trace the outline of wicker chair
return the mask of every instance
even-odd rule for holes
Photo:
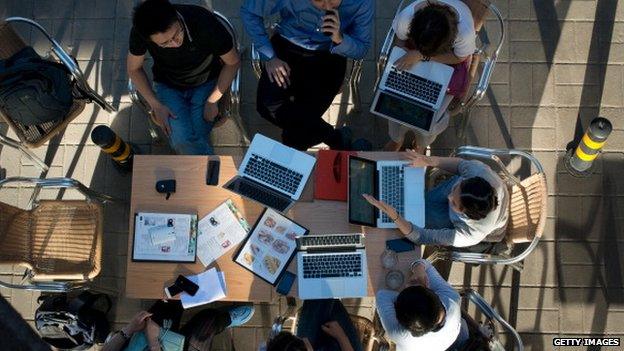
[[[0,263],[20,265],[26,268],[25,278],[21,285],[0,281],[0,286],[8,288],[34,290],[53,292],[62,292],[79,287],[96,277],[100,273],[101,263],[103,220],[102,202],[111,201],[110,197],[94,192],[75,180],[68,178],[54,178],[46,179],[13,177],[0,181],[0,188],[10,185],[27,183],[33,186],[33,194],[26,210],[0,202]],[[73,188],[85,195],[86,200],[38,200],[39,192],[45,188]]]
[[[385,351],[389,350],[389,344],[384,337],[385,332],[376,313],[373,321],[358,315],[350,315],[351,320],[359,335],[364,351]],[[289,330],[292,334],[296,332],[296,328],[298,313],[296,299],[293,297],[287,297],[287,310],[281,315],[275,318],[269,337],[270,338],[280,333],[284,328],[287,322],[291,322]]]
[[[463,137],[469,122],[470,114],[471,110],[477,102],[483,98],[486,92],[505,37],[505,23],[499,10],[488,0],[462,0],[470,9],[472,14],[476,31],[481,42],[476,52],[472,55],[472,59],[469,73],[470,81],[470,85],[474,87],[460,99],[454,99],[449,107],[448,112],[452,116],[461,114],[463,117],[460,122],[457,131],[457,137]],[[381,49],[377,63],[377,80],[374,86],[376,90],[381,78],[394,43],[395,34],[391,26],[387,33]],[[490,50],[490,41],[487,30],[483,26],[489,13],[495,16],[499,29],[498,40],[493,50]],[[480,75],[476,84],[473,84],[481,63],[483,63]],[[401,0],[397,8],[396,15],[403,9],[404,0]]]
[[[0,116],[16,134],[19,140],[15,140],[6,136],[0,135],[0,143],[19,150],[44,171],[48,171],[48,166],[29,149],[41,146],[63,130],[82,112],[87,102],[94,102],[108,112],[116,110],[109,104],[88,85],[86,78],[73,57],[66,52],[55,39],[50,36],[44,28],[33,20],[19,17],[10,17],[0,23],[0,59],[6,59],[27,46],[23,39],[13,30],[12,23],[24,23],[34,27],[45,36],[52,46],[51,51],[54,55],[55,59],[67,67],[73,78],[74,88],[74,102],[68,114],[63,120],[48,122],[32,126],[27,126],[22,124],[0,111]]]
[[[440,248],[428,258],[432,263],[441,260],[448,260],[472,264],[509,265],[520,272],[523,267],[522,261],[535,249],[543,233],[547,215],[547,186],[543,167],[535,157],[528,153],[517,150],[492,149],[469,146],[463,146],[456,151],[455,156],[470,159],[477,159],[488,163],[493,169],[499,173],[509,186],[510,192],[509,218],[504,239],[516,254],[512,256],[504,253],[495,253],[489,254],[468,252],[454,248]],[[501,160],[503,158],[519,158],[520,162],[527,162],[534,168],[535,172],[521,180],[512,174]],[[519,250],[520,244],[527,243],[529,243]]]
[[[249,140],[240,115],[240,90],[241,70],[239,69],[231,84],[230,89],[219,102],[219,111],[224,118],[231,118],[241,133],[241,145],[249,145]],[[153,143],[162,143],[165,139],[161,134],[160,129],[154,121],[153,110],[140,94],[131,80],[129,78],[128,85],[129,96],[132,102],[141,108],[149,117],[149,122],[148,126],[150,135]],[[240,53],[241,47],[235,29],[231,22],[222,14],[217,11],[212,11],[228,31],[234,40],[234,45]]]

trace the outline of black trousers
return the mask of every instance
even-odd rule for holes
[[[290,82],[289,87],[285,89],[270,81],[267,73],[263,71],[257,90],[257,110],[261,116],[282,129],[282,142],[287,145],[300,150],[304,150],[319,143],[324,142],[333,148],[340,148],[342,140],[339,133],[328,123],[323,120],[322,116],[329,107],[342,86],[346,69],[346,58],[324,51],[315,51],[307,50],[291,43],[276,33],[271,40],[275,51],[278,58],[286,62],[291,67]]]

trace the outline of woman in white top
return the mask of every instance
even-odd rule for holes
[[[422,60],[431,60],[450,65],[456,65],[455,74],[466,76],[471,56],[476,49],[474,22],[469,8],[461,0],[416,0],[400,12],[394,20],[392,25],[396,36],[396,45],[409,49],[407,53],[395,62],[395,66],[400,69],[405,70]],[[442,117],[434,116],[435,123],[428,134],[413,130],[416,134],[415,148],[421,152],[448,126],[449,116],[446,110],[452,100],[453,95],[447,93],[439,113],[444,113]],[[393,122],[389,122],[389,133],[392,140],[386,145],[385,150],[390,151],[398,151],[403,143],[404,134],[411,129]],[[466,87],[460,84],[460,88],[455,94],[462,95]]]

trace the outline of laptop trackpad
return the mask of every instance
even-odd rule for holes
[[[278,144],[273,146],[270,156],[271,159],[277,161],[282,164],[286,164],[286,165],[290,163],[294,154],[293,150],[290,149],[280,144]]]
[[[331,297],[335,296],[338,297],[343,295],[345,290],[345,284],[344,280],[340,279],[326,279],[323,284],[326,285],[324,291],[328,294],[325,296]]]

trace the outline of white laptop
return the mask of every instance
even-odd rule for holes
[[[425,167],[409,167],[409,161],[374,161],[350,155],[348,173],[348,213],[350,223],[382,228],[396,228],[397,226],[390,217],[370,204],[361,194],[369,194],[380,200],[389,204],[395,208],[402,217],[418,226],[424,227],[425,221],[425,203],[424,199],[425,181]]]
[[[265,206],[270,207],[281,212],[287,211],[300,197],[316,161],[314,157],[284,145],[261,134],[255,134],[251,144],[238,170],[238,175],[226,183],[223,187],[238,194],[260,203]]]
[[[334,234],[310,235],[297,237],[298,252],[297,256],[298,286],[299,298],[304,300],[313,299],[359,297],[367,296],[368,280],[367,262],[364,241],[364,235],[360,233]]]
[[[397,69],[393,64],[407,52],[399,47],[393,47],[389,59],[379,83],[370,111],[374,114],[391,120],[409,127],[429,132],[433,126],[436,118],[441,118],[440,110],[450,81],[454,70],[449,66],[441,63],[430,61],[422,61],[412,66],[409,70],[403,71]]]

